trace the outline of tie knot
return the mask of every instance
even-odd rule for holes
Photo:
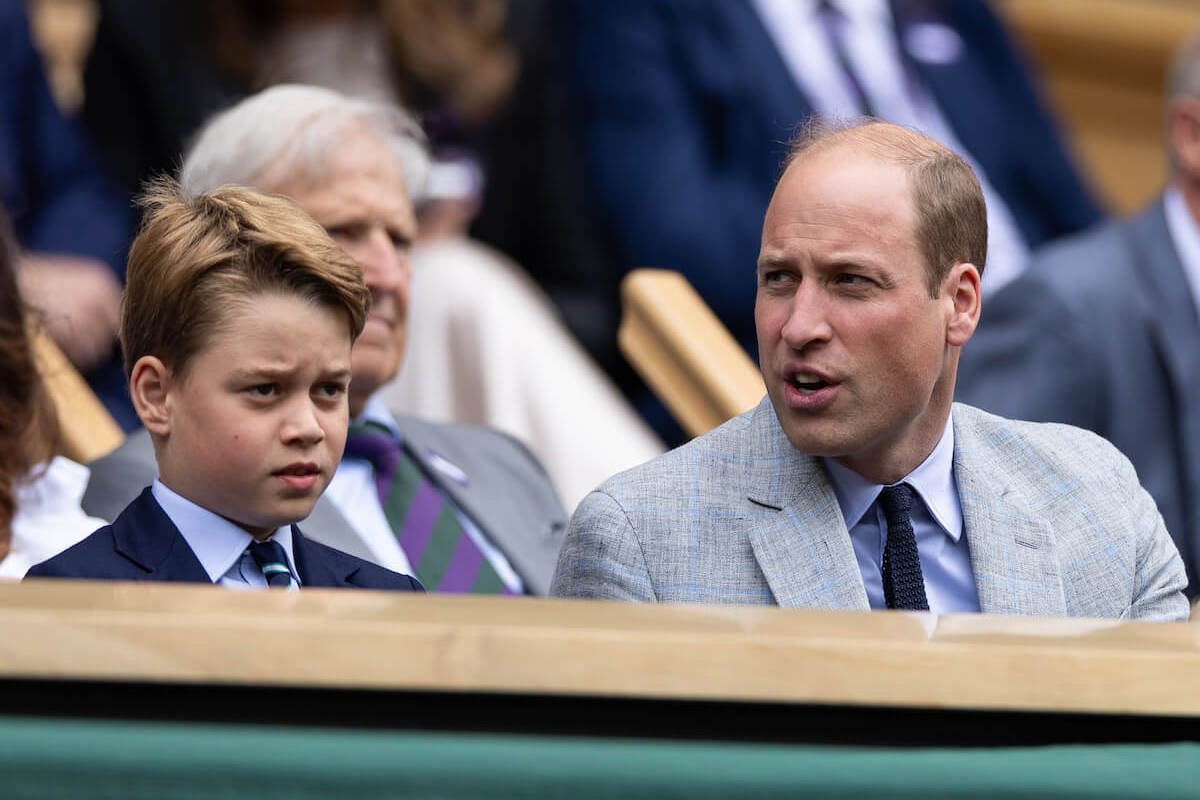
[[[345,448],[345,456],[355,458],[361,458],[369,461],[376,470],[391,474],[394,470],[402,451],[400,442],[390,431],[383,427],[372,423],[350,425]]]
[[[909,517],[915,496],[915,490],[905,482],[897,485],[884,487],[879,498],[890,525],[893,520],[902,515]]]
[[[285,549],[275,539],[264,541],[255,541],[251,543],[248,549],[252,557],[261,570],[268,585],[286,587],[291,585],[292,577]]]

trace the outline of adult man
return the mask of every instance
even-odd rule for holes
[[[1190,594],[1195,597],[1200,571],[1200,363],[1195,359],[1200,330],[1200,39],[1192,39],[1179,50],[1169,78],[1166,135],[1171,181],[1163,194],[1136,216],[1107,224],[1037,252],[1028,272],[989,301],[979,332],[963,359],[958,399],[1013,418],[1070,423],[1097,432],[1117,446],[1131,461],[1156,502],[1188,568]]]
[[[409,278],[408,251],[417,231],[407,186],[420,184],[420,130],[401,111],[314,87],[281,86],[253,96],[215,118],[201,132],[180,173],[183,192],[195,195],[232,182],[288,196],[312,215],[361,266],[372,295],[372,311],[352,352],[350,397],[351,431],[344,460],[304,528],[311,538],[397,571],[418,575],[429,590],[546,594],[566,516],[545,471],[528,450],[511,438],[486,429],[434,424],[393,416],[375,393],[397,374],[404,352]],[[109,519],[154,477],[149,440],[139,433],[114,454],[92,465],[93,478],[82,503],[91,513]]]
[[[767,398],[757,408],[657,460],[615,477],[586,499],[572,518],[551,591],[557,594],[652,600],[759,603],[826,608],[928,608],[934,611],[1179,619],[1187,617],[1183,566],[1154,506],[1125,459],[1095,435],[1071,428],[1010,422],[962,405],[951,408],[959,350],[973,334],[980,311],[980,273],[986,250],[986,213],[978,181],[962,159],[921,134],[883,122],[812,132],[798,143],[772,198],[763,228],[755,318]]]

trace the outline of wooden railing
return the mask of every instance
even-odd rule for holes
[[[759,607],[648,605],[596,601],[428,596],[307,589],[300,592],[235,592],[207,586],[31,581],[0,585],[0,685],[12,686],[14,681],[137,682],[184,686],[255,686],[421,692],[654,700],[1168,717],[1200,721],[1200,629],[1195,622],[1173,624],[893,612],[828,612]]]

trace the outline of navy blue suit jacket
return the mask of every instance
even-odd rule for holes
[[[37,577],[204,583],[213,583],[186,541],[147,488],[110,525],[99,529],[80,542],[54,557],[31,568],[25,577]],[[301,584],[307,587],[382,589],[408,591],[423,591],[421,584],[414,578],[387,570],[371,563],[305,538],[297,527],[292,526],[293,553]]]
[[[560,10],[567,83],[573,88],[590,179],[627,267],[658,266],[682,271],[736,336],[752,350],[756,262],[763,218],[789,142],[797,128],[813,111],[749,0],[567,0]],[[1026,68],[993,13],[979,0],[890,0],[901,56],[933,97],[959,139],[1012,210],[1016,222],[1030,247],[1097,222],[1101,214],[1083,185],[1033,87]],[[915,59],[906,48],[908,30],[928,21],[947,25],[964,43],[958,59],[943,65]]]

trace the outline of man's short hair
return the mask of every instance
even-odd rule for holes
[[[810,119],[790,145],[784,169],[796,161],[838,145],[851,145],[883,161],[896,164],[908,170],[916,219],[916,238],[926,262],[928,291],[935,298],[949,270],[957,263],[972,263],[983,273],[987,250],[987,219],[985,202],[978,178],[965,160],[941,144],[920,133],[905,127],[868,118],[845,121],[817,117]]]
[[[229,183],[274,191],[282,180],[322,181],[331,156],[351,132],[362,130],[376,135],[393,152],[403,175],[410,200],[417,205],[423,192],[429,167],[425,135],[416,121],[396,105],[350,97],[328,88],[286,83],[256,93],[211,118],[200,131],[186,155],[178,178],[184,194],[193,197]]]
[[[251,314],[254,297],[264,294],[283,294],[344,312],[351,342],[362,332],[371,300],[360,266],[337,246],[317,223],[288,199],[230,185],[193,197],[185,197],[174,180],[158,179],[139,199],[144,215],[140,230],[132,244],[128,261],[120,331],[127,376],[141,356],[157,356],[176,374],[185,374],[190,360],[203,348],[227,314],[238,309]]]

